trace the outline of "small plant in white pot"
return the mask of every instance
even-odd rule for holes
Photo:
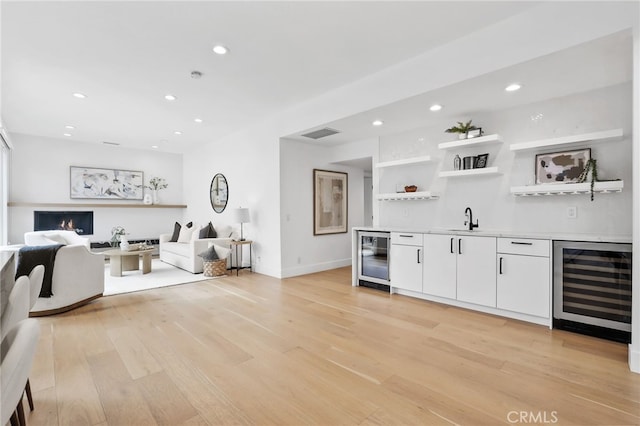
[[[472,120],[465,123],[461,122],[457,122],[457,125],[451,127],[445,130],[446,133],[453,133],[458,134],[458,139],[466,139],[469,131],[480,129],[478,127],[472,124]]]
[[[164,189],[168,187],[168,184],[164,178],[156,177],[150,178],[149,185],[145,185],[145,188],[150,189],[152,192],[153,200],[153,204],[159,204],[159,200],[158,191]]]

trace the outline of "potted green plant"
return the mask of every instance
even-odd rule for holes
[[[472,124],[472,120],[465,123],[461,122],[457,122],[457,125],[451,127],[445,130],[446,133],[457,133],[460,140],[461,139],[466,139],[469,131],[480,129],[478,127]]]
[[[110,242],[112,247],[118,247],[119,243],[120,243],[123,236],[126,235],[126,231],[124,227],[120,226],[116,226],[112,228],[111,232],[112,236]]]

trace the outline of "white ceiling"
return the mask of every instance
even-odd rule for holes
[[[533,5],[526,2],[245,2],[130,2],[122,1],[100,2],[51,1],[46,2],[2,1],[1,6],[2,119],[9,132],[64,139],[63,132],[72,133],[67,139],[91,143],[116,142],[123,146],[147,149],[156,144],[164,151],[182,152],[191,145],[214,141],[303,101],[317,96],[521,12]],[[346,131],[332,143],[356,136],[355,126],[369,132],[354,117],[335,125]],[[229,55],[217,56],[210,50],[218,42],[230,47]],[[404,109],[383,109],[387,117],[406,117]],[[458,90],[442,96],[451,106],[460,99]],[[423,106],[419,99],[412,99],[402,107]],[[192,70],[203,72],[203,78],[195,80],[189,77]],[[71,96],[75,91],[86,94],[88,99],[80,100]],[[178,98],[172,103],[163,98],[169,92]],[[65,125],[75,125],[75,130],[67,131]],[[197,117],[204,119],[200,125],[192,120]],[[469,103],[467,109],[480,106]]]
[[[539,101],[600,88],[631,81],[633,71],[632,36],[630,31],[615,34],[491,73],[378,108],[332,122],[322,123],[316,127],[288,135],[289,139],[330,146],[366,138],[400,133],[412,129],[429,126],[447,119],[450,125],[481,112],[495,111]],[[315,141],[300,135],[326,126],[341,132]],[[516,92],[506,92],[504,87],[513,82],[522,83],[522,88]],[[437,112],[430,112],[429,107],[435,103],[441,104],[445,107]],[[376,128],[371,124],[374,119],[382,119],[385,124]]]

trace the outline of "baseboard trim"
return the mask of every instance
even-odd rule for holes
[[[319,263],[295,267],[291,268],[287,268],[282,270],[282,278],[287,278],[296,276],[303,275],[344,267],[352,265],[352,258],[345,258],[347,259],[342,259]]]
[[[628,347],[628,361],[630,369],[632,372],[640,374],[640,346],[635,346],[631,344]]]

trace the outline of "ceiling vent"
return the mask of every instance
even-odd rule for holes
[[[340,133],[340,131],[334,129],[328,128],[324,128],[322,129],[317,130],[301,135],[312,139],[318,139]]]
[[[103,141],[103,144],[117,146],[121,145],[120,144],[120,143],[105,141]]]

